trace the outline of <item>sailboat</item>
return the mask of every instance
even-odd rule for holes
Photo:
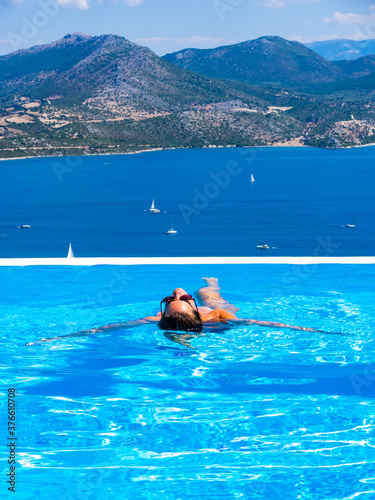
[[[160,213],[160,210],[155,208],[155,201],[153,198],[152,203],[152,204],[149,210],[150,213]]]
[[[74,256],[71,243],[70,242],[69,249],[67,257],[69,259],[73,259],[74,257]]]
[[[172,228],[166,231],[166,234],[177,234],[177,232],[173,227],[174,223],[173,218],[172,216]]]
[[[254,183],[255,181],[253,174],[251,174],[251,183]]]

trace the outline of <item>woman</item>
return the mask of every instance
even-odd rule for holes
[[[200,289],[197,295],[203,306],[198,307],[195,299],[182,288],[176,288],[171,295],[164,298],[161,302],[161,310],[154,316],[147,317],[139,321],[148,322],[158,322],[159,329],[167,331],[174,330],[180,331],[195,332],[202,331],[203,323],[220,322],[225,322],[229,320],[254,324],[263,326],[288,328],[298,330],[316,332],[318,331],[310,328],[298,327],[274,322],[260,321],[249,319],[240,319],[233,313],[239,310],[230,303],[224,300],[221,296],[217,278],[202,278],[206,281],[207,286]]]
[[[314,329],[288,325],[276,322],[260,321],[249,319],[240,319],[234,313],[238,311],[236,307],[222,298],[221,296],[217,278],[203,278],[206,282],[207,286],[200,289],[197,294],[197,298],[202,303],[202,307],[197,305],[196,299],[181,288],[177,288],[168,296],[161,300],[160,306],[160,310],[156,315],[143,318],[138,320],[117,324],[112,324],[97,328],[81,331],[76,333],[63,336],[39,340],[37,343],[50,341],[75,336],[81,336],[90,334],[116,330],[148,323],[157,322],[160,329],[166,331],[201,332],[205,323],[224,323],[230,321],[272,327],[279,327],[302,331],[317,332],[321,332]],[[25,345],[35,345],[34,341]]]

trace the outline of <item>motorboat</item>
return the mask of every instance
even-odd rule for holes
[[[260,244],[256,246],[256,249],[261,250],[268,250],[270,247],[266,244],[262,244],[262,241]]]
[[[24,224],[24,225],[17,226],[19,227],[17,228],[23,229],[27,229],[31,228],[31,225]]]

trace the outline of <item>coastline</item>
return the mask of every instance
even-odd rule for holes
[[[79,155],[83,157],[102,156],[113,156],[132,155],[150,152],[167,151],[187,149],[237,149],[237,146],[231,145],[220,146],[210,145],[200,148],[185,147],[183,146],[179,147],[161,148],[163,147],[158,148],[146,149],[137,151],[121,152],[114,153],[114,152],[98,154],[89,154]],[[278,144],[273,144],[253,146],[239,146],[238,149],[245,148],[243,149],[260,148],[293,148],[297,149],[299,148],[304,149],[308,148],[325,150],[329,148],[317,148],[310,146],[298,144],[282,143],[276,143]],[[78,156],[76,155],[47,155],[45,156],[30,156],[6,158],[0,158],[0,162],[2,161],[23,160],[30,159],[53,158],[64,158],[74,156]],[[337,151],[370,147],[375,147],[375,143],[373,144],[366,144],[332,149],[333,151]]]
[[[139,153],[151,152],[164,151],[178,149],[190,149],[182,147],[180,148],[175,147],[171,148],[157,148],[126,152],[127,153],[116,153],[110,152],[112,153],[94,154],[88,154],[78,155],[83,157],[100,156],[109,156],[126,155],[141,154]],[[0,161],[31,159],[50,158],[64,158],[72,156],[78,156],[76,155],[48,155],[44,156],[26,156],[22,157],[4,158],[0,158]]]

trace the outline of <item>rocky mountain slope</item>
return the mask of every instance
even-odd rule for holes
[[[113,35],[94,37],[78,33],[72,35],[68,35],[55,43],[17,52],[0,58],[0,69],[1,99],[5,98],[21,91],[29,97],[47,98],[55,94],[60,96],[61,102],[77,102],[100,97],[107,103],[114,99],[120,99],[124,105],[167,110],[183,109],[187,105],[198,102],[203,103],[230,97],[237,97],[237,90],[221,82],[215,82],[186,72],[160,58],[149,49],[133,43],[121,37]]]
[[[368,83],[360,94],[355,87],[343,101],[343,89],[326,92],[317,86],[315,94],[290,89],[287,85],[277,88],[263,83],[259,86],[202,75],[179,67],[153,53],[150,49],[138,45],[116,35],[90,36],[77,32],[51,44],[34,47],[0,57],[0,157],[114,153],[173,147],[247,146],[281,144],[306,145],[335,147],[374,142],[372,127],[374,116],[373,92]],[[265,79],[273,62],[275,76],[283,69],[285,82],[291,78],[307,84],[326,82],[328,86],[344,82],[337,75],[347,75],[349,63],[332,65],[301,45],[265,36],[257,42],[266,54],[263,67],[258,61],[259,70]],[[261,49],[254,47],[250,59],[225,55],[227,76],[242,68],[251,68],[248,63]],[[371,58],[363,62],[354,61],[356,74],[362,77],[373,67]],[[347,129],[346,124],[354,114],[358,121]]]

